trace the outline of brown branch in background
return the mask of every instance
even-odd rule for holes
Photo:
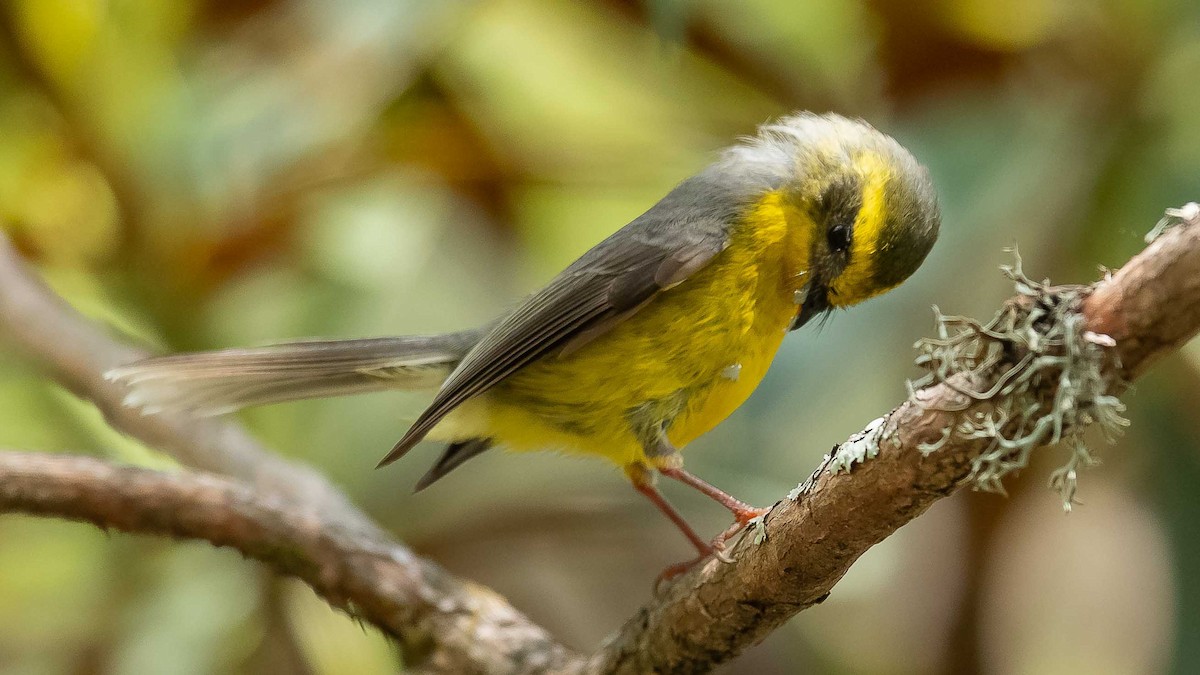
[[[264,449],[238,425],[220,420],[195,419],[179,414],[146,416],[121,404],[124,393],[119,386],[102,378],[105,370],[148,356],[145,352],[113,340],[105,330],[76,312],[28,269],[5,236],[0,232],[0,338],[14,344],[46,370],[52,378],[82,398],[94,402],[112,427],[159,449],[187,466],[239,478],[267,494],[281,495],[320,511],[334,513],[343,524],[368,533],[377,529],[366,516],[353,507],[341,493],[312,468],[286,460]]]
[[[81,397],[94,403],[114,428],[163,451],[186,466],[238,479],[263,500],[275,500],[325,527],[327,536],[350,537],[360,549],[394,561],[392,577],[406,582],[377,588],[345,580],[324,582],[347,591],[344,603],[353,608],[379,607],[377,614],[363,616],[400,641],[407,664],[440,672],[530,672],[571,663],[574,656],[551,640],[547,633],[486,588],[457,579],[433,563],[418,557],[383,531],[319,473],[306,465],[285,459],[266,450],[236,423],[170,414],[145,416],[120,404],[125,392],[101,375],[111,368],[143,357],[144,353],[113,340],[104,329],[77,313],[28,269],[5,236],[0,232],[0,337],[21,349],[48,372],[51,377]],[[262,558],[286,554],[262,552]],[[342,571],[344,565],[327,568]]]
[[[988,390],[995,382],[978,373],[956,375],[946,382],[923,389],[881,421],[884,442],[877,456],[844,473],[828,458],[792,498],[780,502],[766,520],[764,542],[740,546],[735,564],[710,561],[644,607],[584,664],[490,591],[455,579],[389,539],[314,471],[266,453],[234,425],[168,416],[142,417],[119,406],[120,393],[99,376],[106,368],[138,356],[77,315],[32,276],[0,238],[0,332],[21,345],[73,390],[95,402],[116,427],[164,449],[185,463],[240,478],[245,484],[192,474],[175,475],[114,467],[92,460],[14,454],[0,461],[0,507],[74,517],[126,529],[196,537],[235,547],[309,583],[337,606],[347,606],[403,641],[409,666],[423,671],[509,673],[556,672],[630,673],[707,671],[755,643],[798,612],[821,601],[861,554],[964,484],[989,441],[946,433],[961,417],[989,404],[962,392]],[[1099,284],[1080,306],[1088,330],[1114,337],[1120,365],[1110,374],[1115,389],[1142,373],[1150,363],[1184,343],[1200,329],[1200,220],[1192,214],[1190,226],[1171,229],[1111,278]],[[920,448],[936,441],[940,449],[925,454]]]
[[[420,608],[432,600],[439,604],[438,612],[466,624],[482,617],[494,629],[510,631],[530,624],[497,595],[478,588],[465,588],[448,576],[434,577],[405,550],[340,530],[337,523],[277,496],[264,495],[239,482],[192,470],[170,473],[112,464],[93,458],[36,453],[0,452],[0,511],[87,521],[104,529],[202,540],[236,549],[244,555],[269,564],[275,572],[299,577],[332,605],[348,611],[396,635],[407,635],[420,620]],[[459,635],[429,636],[439,641],[454,640],[442,650],[453,649],[453,661],[424,664],[439,672],[529,672],[562,664],[564,653],[535,627],[520,636],[521,662],[510,661],[512,654],[499,653],[494,639],[457,629]]]

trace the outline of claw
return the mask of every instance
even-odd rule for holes
[[[722,550],[724,550],[726,542],[745,529],[746,525],[740,522],[735,521],[732,525],[713,539],[711,544],[716,548],[718,547]]]
[[[711,556],[726,564],[733,564],[735,561],[725,550],[724,542],[719,542],[713,541]]]
[[[691,560],[672,565],[663,570],[656,579],[654,588],[656,593],[661,592],[664,583],[669,582],[687,572],[711,556],[725,564],[733,564],[736,560],[727,553],[727,542],[742,532],[757,519],[763,518],[771,510],[768,508],[751,508],[735,512],[735,521],[731,526],[717,536],[705,547],[701,549],[701,555]]]
[[[732,564],[736,561],[726,553],[723,541],[715,541],[707,547],[705,552],[693,559],[668,566],[660,573],[656,579],[654,587],[656,595],[663,590],[663,585],[686,573],[699,564],[707,560],[711,557],[725,564]]]
[[[757,508],[738,500],[683,470],[678,461],[666,463],[667,459],[679,459],[673,453],[660,456],[657,465],[659,472],[697,489],[720,503],[732,512],[735,521],[732,525],[710,542],[705,542],[664,498],[654,485],[649,467],[643,464],[633,464],[625,469],[634,487],[645,496],[677,526],[699,552],[699,557],[667,567],[656,577],[655,592],[661,591],[663,584],[685,573],[711,556],[726,565],[736,562],[726,551],[726,541],[746,530],[749,525],[764,518],[771,508]]]

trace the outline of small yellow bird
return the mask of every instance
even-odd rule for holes
[[[393,388],[436,390],[432,402],[379,465],[396,461],[425,437],[450,442],[416,489],[422,489],[486,449],[499,445],[515,451],[548,450],[603,456],[621,467],[633,484],[681,529],[703,558],[723,551],[725,539],[766,511],[745,504],[684,470],[679,450],[721,422],[744,402],[763,378],[785,334],[836,308],[850,306],[894,288],[918,268],[936,241],[940,218],[936,197],[925,169],[898,143],[864,123],[833,115],[802,113],[762,126],[756,135],[726,150],[715,163],[680,184],[650,209],[597,245],[501,319],[479,329],[441,335],[302,342],[151,358],[112,370],[107,376],[128,386],[127,404],[151,412],[168,409],[215,415],[250,405]],[[735,524],[711,542],[701,538],[661,496],[654,484],[655,471],[698,489],[733,512]]]

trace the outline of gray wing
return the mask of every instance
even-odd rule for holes
[[[571,351],[608,330],[649,302],[658,292],[676,285],[706,265],[727,246],[728,224],[736,211],[733,207],[714,209],[699,185],[689,185],[703,180],[703,174],[680,185],[651,210],[590,250],[540,291],[526,299],[517,309],[498,323],[463,359],[446,380],[432,402],[379,465],[393,462],[413,447],[445,416],[463,402],[488,390],[513,372],[554,349]]]

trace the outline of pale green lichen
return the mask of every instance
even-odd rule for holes
[[[886,421],[886,417],[880,417],[869,423],[866,428],[854,435],[835,449],[832,457],[825,468],[834,474],[844,471],[849,472],[855,463],[861,463],[878,455]]]
[[[900,448],[900,440],[892,428],[890,432],[886,429],[888,415],[873,420],[861,431],[854,434],[844,443],[834,448],[832,453],[825,455],[818,469],[807,479],[791,490],[786,497],[794,502],[812,489],[820,475],[827,472],[834,474],[844,471],[848,473],[855,464],[860,464],[877,456],[884,442],[891,442],[894,447]]]
[[[766,514],[755,517],[747,523],[747,531],[753,533],[753,545],[759,545],[766,541],[768,537],[766,527]]]
[[[812,489],[812,480],[810,479],[796,485],[787,495],[787,499],[791,501],[797,501],[802,496]],[[827,454],[825,458],[829,458]]]
[[[1095,425],[1111,440],[1127,425],[1124,403],[1109,392],[1111,382],[1104,369],[1111,361],[1112,338],[1084,330],[1080,306],[1090,289],[1083,286],[1057,286],[1031,280],[1023,273],[1019,256],[1014,265],[1001,268],[1014,283],[1018,294],[987,325],[966,317],[943,315],[935,306],[937,337],[918,341],[916,364],[928,371],[922,379],[908,384],[913,401],[918,388],[940,383],[951,385],[971,402],[984,402],[984,406],[964,406],[959,417],[938,441],[922,444],[919,451],[927,454],[939,450],[953,437],[987,441],[985,449],[973,460],[971,478],[977,489],[1003,493],[1002,478],[1027,466],[1033,449],[1055,444],[1068,450],[1068,461],[1051,475],[1050,484],[1061,496],[1067,512],[1074,501],[1078,470],[1097,463],[1085,444],[1084,430]],[[956,386],[951,378],[961,373],[969,374],[971,381],[991,382],[985,391],[975,391]]]

